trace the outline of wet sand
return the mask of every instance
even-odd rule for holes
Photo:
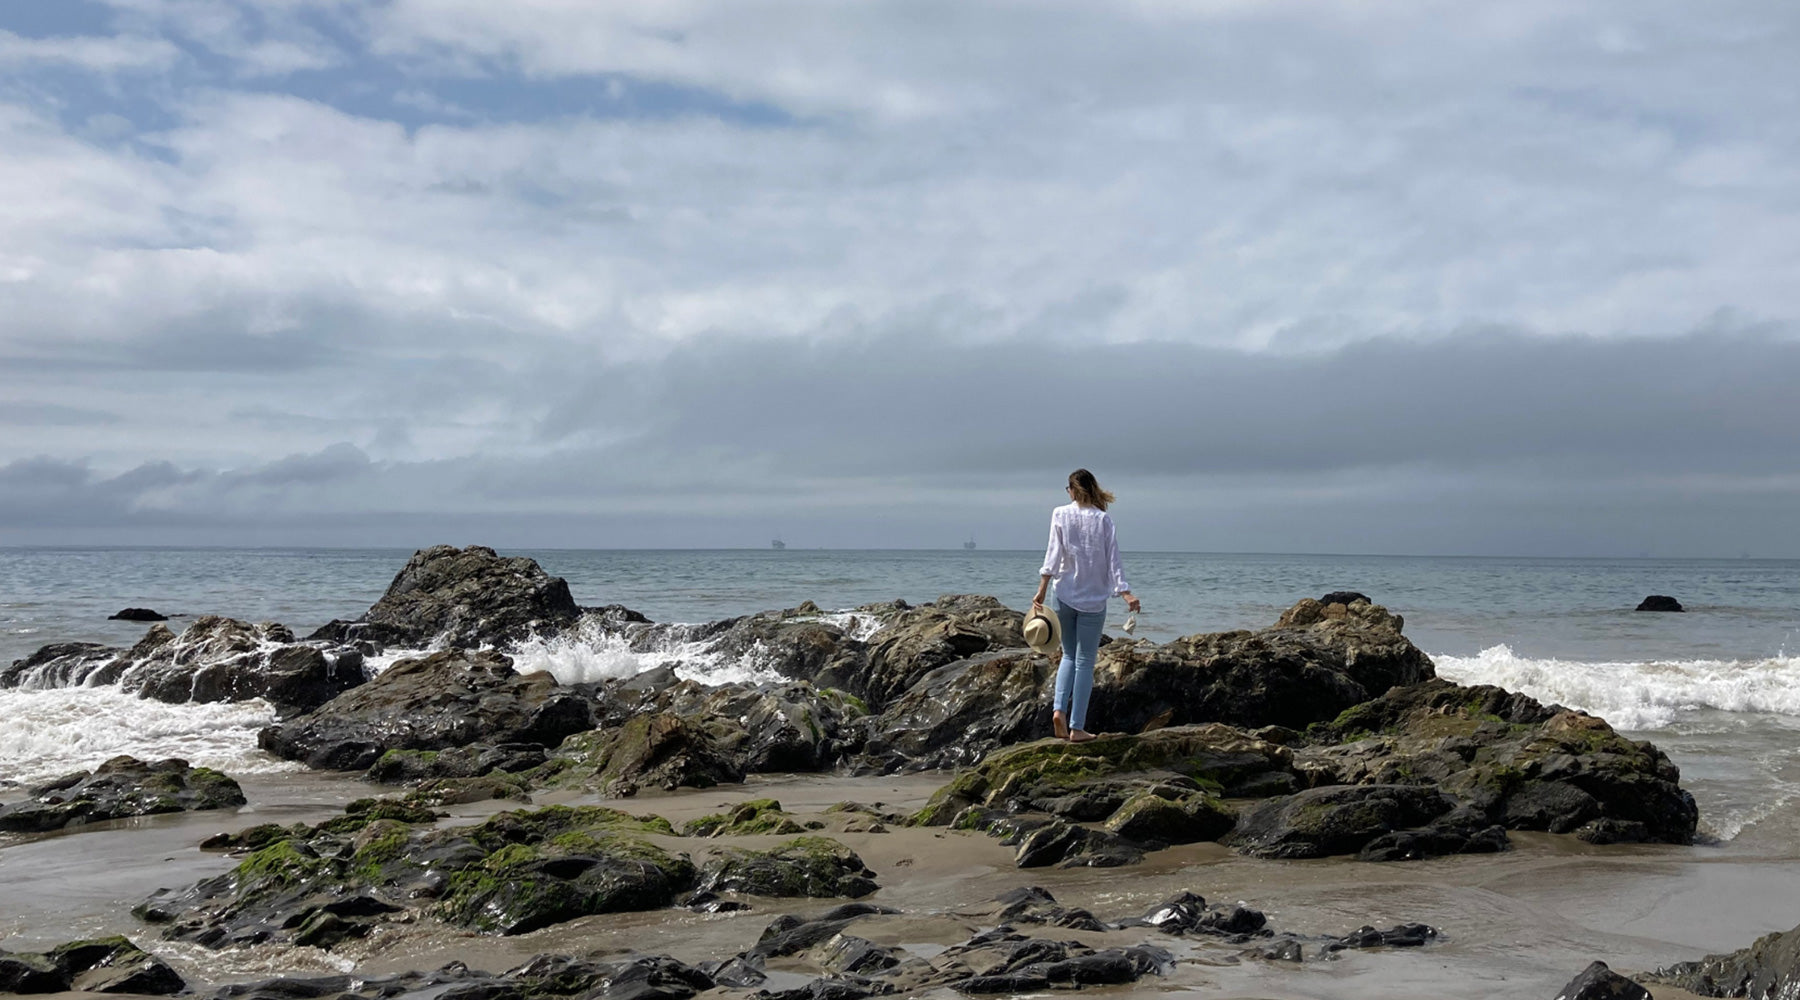
[[[1513,852],[1381,865],[1342,860],[1288,862],[1248,859],[1212,843],[1154,852],[1143,865],[1111,869],[1015,869],[1011,850],[979,833],[893,827],[889,833],[832,834],[861,854],[884,888],[870,899],[903,912],[858,922],[855,934],[925,955],[993,925],[988,900],[1008,889],[1035,884],[1107,921],[1135,915],[1182,889],[1261,909],[1275,930],[1336,937],[1362,926],[1422,922],[1440,929],[1445,940],[1424,948],[1352,952],[1296,965],[1241,958],[1236,948],[1142,930],[1093,934],[1052,927],[1048,935],[1098,945],[1152,940],[1182,960],[1170,976],[1101,992],[1111,996],[1191,992],[1201,996],[1307,1000],[1457,996],[1549,997],[1595,958],[1628,973],[1744,946],[1762,934],[1800,924],[1800,866],[1785,845],[1797,842],[1800,809],[1768,819],[1752,838],[1724,847],[1590,846],[1560,835],[1515,834]],[[662,952],[691,963],[724,958],[750,947],[775,915],[821,913],[839,900],[752,900],[752,911],[712,915],[675,910],[590,917],[508,939],[447,930],[430,921],[391,927],[338,953],[286,948],[220,953],[164,942],[128,914],[131,906],[158,887],[180,885],[230,869],[236,860],[195,847],[205,835],[267,822],[317,821],[376,788],[346,776],[290,774],[246,780],[251,806],[237,813],[147,818],[0,847],[0,947],[21,951],[103,933],[125,933],[198,983],[357,970],[372,975],[431,968],[456,960],[496,972],[542,952]],[[807,815],[847,799],[909,814],[948,778],[946,774],[878,778],[822,776],[757,777],[742,785],[606,801],[592,795],[544,796],[535,803],[597,803],[683,822],[753,798],[776,797],[789,812]],[[664,839],[664,846],[699,856],[721,844],[767,845],[781,838]],[[770,989],[811,979],[803,964],[776,962]],[[453,808],[451,822],[468,822],[517,804],[495,802]],[[1679,991],[1656,989],[1657,998],[1683,997]]]

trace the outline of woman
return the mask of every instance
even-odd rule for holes
[[[1079,469],[1069,475],[1067,491],[1072,503],[1053,509],[1048,545],[1033,608],[1040,612],[1052,579],[1056,585],[1056,613],[1060,623],[1063,654],[1057,674],[1053,719],[1055,736],[1083,743],[1095,737],[1084,729],[1098,646],[1109,596],[1121,596],[1133,614],[1142,608],[1124,577],[1108,505],[1114,501],[1114,495],[1101,489],[1091,471]]]

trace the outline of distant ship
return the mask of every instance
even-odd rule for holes
[[[977,549],[977,544],[972,535],[969,540],[963,543],[963,549],[971,551]]]
[[[777,550],[784,550],[786,547],[786,543],[779,538],[774,538],[770,544],[772,549]]]

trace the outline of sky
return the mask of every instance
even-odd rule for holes
[[[0,0],[0,544],[598,547],[885,547],[1038,547],[1069,470],[1086,466],[1119,498],[1113,512],[1127,550],[1800,558],[1800,6],[1784,0],[1510,0],[1500,3],[1340,0],[746,0],[595,3],[584,0]]]

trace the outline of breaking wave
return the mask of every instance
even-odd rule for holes
[[[1780,656],[1757,660],[1703,660],[1619,662],[1584,662],[1520,657],[1508,645],[1496,645],[1469,657],[1432,655],[1439,676],[1463,684],[1490,684],[1527,694],[1545,703],[1557,703],[1601,716],[1619,730],[1652,730],[1666,728],[1687,713],[1708,709],[1734,713],[1757,713],[1800,717],[1800,658]]]
[[[80,769],[90,769],[112,757],[127,754],[148,760],[175,757],[237,775],[301,769],[299,765],[277,759],[257,749],[257,731],[275,720],[274,708],[260,699],[239,703],[170,704],[144,699],[113,686],[37,690],[0,690],[0,781],[31,785]],[[0,802],[16,797],[0,787]]]

